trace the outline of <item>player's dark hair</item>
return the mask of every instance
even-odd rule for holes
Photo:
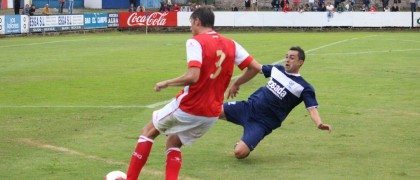
[[[298,46],[293,46],[295,47],[292,47],[288,50],[298,51],[298,54],[299,60],[303,60],[304,62],[305,58],[305,53],[303,49]]]
[[[206,6],[203,6],[198,8],[191,14],[190,19],[192,19],[193,20],[197,18],[201,21],[201,25],[204,27],[208,27],[213,28],[214,26],[215,15],[214,14],[210,7]]]

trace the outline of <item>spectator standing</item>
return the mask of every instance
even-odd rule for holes
[[[65,2],[65,0],[58,0],[60,6],[59,13],[62,14],[63,14],[63,10]]]
[[[73,10],[74,0],[69,0],[68,11],[69,14],[73,14]]]
[[[258,11],[258,0],[251,0],[251,11]]]
[[[175,3],[172,9],[172,11],[176,12],[180,11],[180,6],[176,3]]]
[[[334,5],[333,5],[329,2],[328,1],[326,8],[326,10],[330,12],[334,12]]]
[[[161,0],[160,3],[159,13],[160,12],[164,12],[167,6],[166,2],[163,0]]]
[[[356,0],[350,0],[350,11],[354,11],[354,7],[355,7]]]
[[[398,8],[398,12],[399,11],[401,2],[401,0],[394,0],[394,5],[395,3]]]
[[[281,9],[282,7],[283,12],[285,12],[289,11],[289,1],[287,0],[279,0],[282,1],[280,3]]]
[[[367,11],[366,5],[364,4],[362,4],[362,6],[360,10],[360,11],[365,12]]]
[[[344,6],[344,11],[351,11],[351,7],[350,2],[346,2]]]
[[[302,0],[292,0],[292,10],[294,11],[298,11],[301,1]]]
[[[394,3],[392,7],[391,8],[391,12],[398,12],[399,11],[399,7],[397,3]]]
[[[324,7],[325,5],[325,0],[319,0],[318,3],[318,8],[321,8],[324,3]]]
[[[376,6],[373,4],[369,10],[371,12],[376,12],[377,10]]]
[[[336,8],[336,11],[340,13],[346,11],[344,6],[343,3],[339,3]]]
[[[251,4],[251,0],[246,0],[244,1],[245,5],[245,10],[248,11],[250,10]]]
[[[334,8],[338,8],[338,7],[342,0],[334,0]]]
[[[29,11],[29,15],[32,16],[35,14],[36,9],[35,5],[32,4]]]
[[[313,11],[315,2],[314,0],[309,0],[308,3],[310,10],[311,11]]]
[[[389,1],[390,0],[382,0],[383,11],[384,10],[385,12],[385,8],[388,7]]]
[[[22,14],[25,15],[30,15],[30,8],[29,4],[26,4],[22,11]]]
[[[20,13],[20,6],[21,0],[14,0],[14,11],[15,15],[19,15]]]
[[[272,0],[271,4],[274,11],[279,11],[280,5],[279,0]]]
[[[238,8],[234,3],[231,8],[231,11],[238,11]]]
[[[129,7],[128,12],[135,12],[134,5],[135,4],[130,4],[130,9]]]
[[[329,19],[333,17],[334,9],[334,5],[329,2],[328,1],[326,8],[326,9],[328,13],[327,15],[328,19]]]
[[[320,6],[319,5],[319,0],[315,0],[313,6],[311,7],[311,11],[318,11],[318,10]]]
[[[416,0],[410,0],[411,11],[414,12],[416,12]]]
[[[143,6],[139,6],[136,8],[136,12],[146,12],[145,7]]]
[[[322,3],[320,7],[319,9],[318,7],[318,11],[322,12],[326,12],[327,10],[325,4],[326,3]]]
[[[390,10],[389,6],[388,6],[384,8],[384,12],[390,12]]]
[[[51,10],[50,12],[49,4],[46,4],[43,9],[42,12],[43,15],[51,15]]]
[[[365,10],[369,9],[370,1],[371,0],[363,0],[363,4],[365,8]]]

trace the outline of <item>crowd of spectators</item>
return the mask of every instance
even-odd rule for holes
[[[306,2],[302,2],[302,0],[271,0],[271,6],[274,11],[285,11],[283,12],[296,11],[300,12],[309,11],[334,11],[338,12],[351,11],[359,11],[374,12],[378,11],[378,7],[379,3],[376,3],[375,0],[359,0],[362,2],[362,6],[359,8],[356,7],[356,0],[335,0],[327,2],[324,0],[309,0]],[[380,11],[386,11],[384,12],[395,11],[399,11],[401,7],[401,0],[393,0],[392,7],[389,7],[389,0],[380,0],[382,5]],[[409,10],[416,11],[416,0],[410,0],[411,6]],[[245,1],[245,8],[246,6],[246,0]]]
[[[368,12],[384,11],[385,12],[395,12],[401,10],[401,0],[277,0],[271,0],[271,10],[278,11],[288,12],[292,11],[301,12],[311,11],[330,12],[361,11]],[[201,4],[195,3],[191,3],[180,6],[178,3],[172,3],[173,0],[160,0],[160,8],[157,10],[161,12],[178,11],[192,11],[201,6]],[[258,11],[258,0],[244,0],[243,6],[239,6],[233,3],[230,9],[232,11],[238,11],[242,10],[249,11]],[[72,14],[74,0],[55,0],[59,2],[58,13],[63,14],[63,10],[67,5],[69,14]],[[15,8],[15,14],[34,15],[36,11],[35,5],[26,4],[20,14],[19,8]],[[129,0],[130,6],[128,10],[130,12],[145,12],[146,10],[144,6],[136,4],[137,0]],[[52,15],[54,10],[50,9],[48,3],[40,10],[42,15]],[[410,4],[410,11],[416,11],[417,4],[420,4],[420,0],[408,0]],[[20,0],[14,0],[15,6],[20,7]],[[356,7],[356,1],[359,4]],[[150,11],[157,11],[155,9]],[[378,10],[378,4],[380,8]]]
[[[350,11],[364,11],[368,12],[383,11],[387,12],[392,11],[399,11],[401,8],[401,0],[271,0],[271,9],[275,11],[281,11],[286,12],[295,11],[299,12],[312,11],[329,11],[327,6],[333,7],[333,11],[339,12]],[[244,7],[243,5],[245,11],[258,11],[258,0],[244,0]],[[410,10],[416,11],[416,6],[420,0],[410,0]],[[239,11],[240,9],[236,4],[232,4],[230,10],[235,11]]]
[[[20,13],[20,0],[14,0],[14,8],[15,14],[30,15],[30,16],[35,15],[36,11],[37,10],[35,5],[33,3],[32,5],[26,4],[25,5]],[[73,13],[73,8],[74,0],[57,0],[59,5],[58,13],[63,15],[66,2],[67,2],[68,6],[68,13],[71,14]],[[52,15],[54,10],[49,7],[49,4],[45,4],[43,8],[41,10],[41,14],[44,15]]]

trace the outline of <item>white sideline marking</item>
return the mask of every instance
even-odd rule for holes
[[[148,105],[141,106],[141,105],[120,106],[0,106],[0,108],[146,108],[153,109],[160,106],[165,104],[171,101],[171,99],[155,103]],[[334,42],[324,45],[305,51],[305,53],[308,53],[324,48],[341,43],[347,42],[348,41],[360,39],[364,38],[368,38],[377,36],[379,35],[369,35],[371,36],[367,36],[358,38],[352,38],[338,41]],[[275,64],[279,63],[285,59],[283,59],[278,61],[271,63]],[[241,76],[237,75],[230,80],[234,80]],[[54,41],[57,42],[59,41]]]
[[[40,45],[46,44],[59,43],[65,42],[76,41],[84,41],[88,39],[77,39],[75,40],[67,40],[57,41],[41,42],[37,43],[23,44],[12,45],[0,46],[0,48],[9,47],[16,47],[25,46]]]
[[[420,49],[404,49],[402,50],[388,50],[376,51],[372,51],[356,52],[351,52],[335,53],[328,53],[312,54],[307,54],[310,55],[351,55],[362,54],[379,53],[387,53],[398,52],[415,51],[420,51]]]
[[[23,139],[18,139],[19,142],[28,145],[43,149],[45,149],[56,152],[65,153],[65,154],[79,156],[83,158],[100,161],[112,165],[126,165],[128,164],[121,161],[116,161],[111,159],[103,158],[96,156],[87,154],[73,150],[63,147],[55,146],[48,144],[46,144],[39,142],[26,138],[21,138]],[[160,176],[164,176],[164,173],[160,171],[145,168],[142,171],[142,173],[147,173],[145,174]],[[182,179],[192,179],[194,178],[182,176]]]
[[[20,106],[0,106],[0,108],[110,108],[114,109],[123,108],[151,108],[148,106],[131,105],[123,106],[125,105],[117,106],[75,106],[77,105],[73,106],[69,105],[70,106],[62,105],[53,106],[43,105],[36,106],[30,105],[24,105]]]
[[[104,162],[108,164],[115,165],[126,165],[126,163],[120,161],[110,160],[112,159],[107,159],[95,156],[82,153],[77,151],[62,147],[55,146],[47,144],[42,144],[44,143],[34,141],[30,139],[25,138],[17,140],[20,142],[29,145],[44,149],[46,149],[57,152],[65,153],[71,155],[75,155],[80,156],[84,158],[96,160]]]
[[[84,106],[80,105],[60,105],[54,106],[42,105],[34,106],[36,105],[31,105],[13,106],[0,106],[0,108],[107,108],[114,109],[133,108],[146,108],[153,109],[160,106],[170,102],[172,100],[168,100],[166,101],[158,102],[153,104],[147,105],[127,105],[109,106],[92,106],[88,105]]]

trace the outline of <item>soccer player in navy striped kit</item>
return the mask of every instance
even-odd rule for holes
[[[318,129],[325,130],[331,132],[332,128],[330,125],[322,123],[319,113],[317,109],[318,105],[315,95],[315,91],[313,87],[300,76],[299,71],[305,60],[305,51],[299,47],[291,47],[286,55],[285,61],[285,65],[262,65],[260,73],[264,74],[269,80],[267,84],[256,91],[245,101],[228,102],[223,104],[223,110],[219,118],[243,126],[244,130],[242,138],[236,145],[234,151],[236,158],[241,159],[246,158],[262,139],[269,134],[275,129],[281,126],[281,124],[294,107],[295,107],[303,101],[313,121]],[[228,98],[236,97],[239,90],[240,85],[246,82],[246,78],[239,77],[232,85],[228,93]]]

